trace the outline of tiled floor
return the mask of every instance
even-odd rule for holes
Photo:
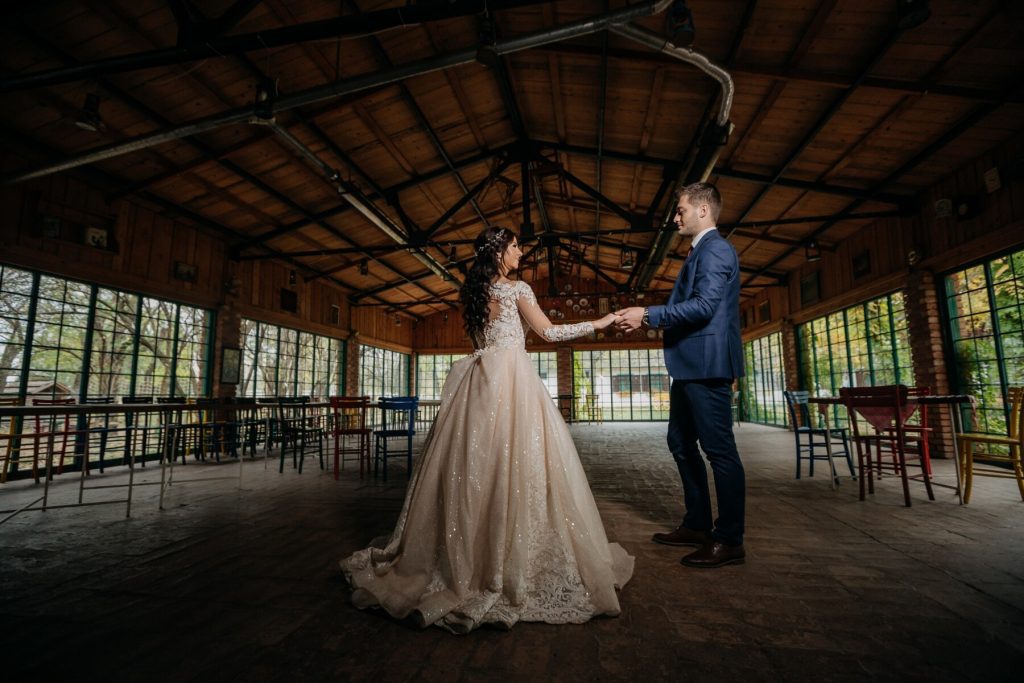
[[[336,561],[391,528],[401,503],[406,479],[401,472],[387,484],[360,479],[351,463],[339,483],[308,463],[304,474],[247,462],[242,483],[224,480],[172,487],[162,512],[156,506],[157,487],[139,487],[130,520],[117,505],[23,513],[0,527],[0,650],[4,680],[244,680],[364,680],[681,681],[704,680],[1019,680],[1024,657],[1024,507],[1011,480],[978,479],[972,505],[959,507],[951,490],[939,489],[937,502],[927,502],[921,484],[913,486],[914,507],[904,509],[898,480],[885,479],[873,498],[861,503],[849,477],[833,492],[824,477],[793,479],[792,437],[786,431],[746,424],[736,430],[748,477],[748,564],[707,571],[686,569],[677,563],[684,550],[649,543],[652,532],[673,527],[679,519],[678,477],[664,446],[664,424],[622,424],[572,427],[610,536],[637,556],[635,577],[621,593],[623,615],[576,626],[520,624],[509,632],[481,630],[460,638],[435,628],[420,631],[376,613],[359,612],[350,606]],[[29,483],[13,481],[0,490],[0,507],[8,509],[35,492]],[[237,473],[236,465],[190,466],[176,472],[180,478]],[[952,462],[935,463],[938,481],[952,481]],[[58,484],[56,498],[77,495],[75,481]],[[120,493],[113,489],[88,493],[87,500]],[[152,466],[140,478],[152,481],[159,473]],[[108,470],[101,483],[124,480]]]

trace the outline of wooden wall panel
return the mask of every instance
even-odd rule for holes
[[[771,299],[772,320],[787,318],[794,323],[799,323],[902,287],[912,268],[925,269],[938,274],[1024,245],[1024,176],[1019,169],[1024,152],[1024,136],[986,153],[917,196],[919,209],[909,216],[877,220],[837,245],[833,252],[824,252],[819,262],[805,264],[791,274],[783,297],[777,298],[769,289],[741,305],[741,314],[749,321],[763,301]],[[967,198],[977,203],[978,211],[973,217],[959,218],[955,215],[944,217],[936,216],[935,202],[943,197],[954,200]],[[801,279],[816,272],[819,278],[818,302],[805,305],[801,300]],[[853,258],[865,252],[870,255],[870,271],[855,278],[853,272]],[[992,168],[998,169],[1002,188],[990,193],[985,189],[984,174]],[[760,335],[762,322],[743,327],[745,339]],[[910,252],[916,254],[917,262],[911,266],[909,259]]]
[[[404,316],[397,317],[401,324],[395,325],[395,315],[387,313],[379,307],[362,306],[351,308],[351,328],[353,333],[358,332],[360,343],[389,349],[407,353],[413,351],[414,322],[411,318]],[[423,322],[417,325],[422,326]]]
[[[292,268],[286,264],[270,260],[233,263],[229,266],[227,285],[236,288],[237,294],[234,305],[238,312],[245,317],[300,330],[304,330],[337,338],[347,338],[351,332],[351,315],[347,294],[337,287],[319,280],[307,283],[297,272],[294,286],[290,284]],[[281,289],[295,292],[298,302],[298,309],[295,313],[281,309]],[[331,323],[331,305],[339,307],[339,318],[337,323]]]
[[[123,201],[108,204],[101,193],[74,178],[63,176],[52,177],[4,189],[0,195],[0,211],[6,219],[0,222],[0,257],[5,263],[214,309],[221,303],[226,256],[225,246],[218,236],[157,214],[146,207]],[[85,231],[90,226],[108,228],[108,249],[84,244]],[[195,265],[197,276],[193,283],[174,278],[175,260]],[[60,220],[60,236],[44,236],[43,223],[46,218]]]

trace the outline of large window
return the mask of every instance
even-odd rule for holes
[[[251,397],[294,396],[308,396],[322,398],[341,394],[341,363],[342,343],[339,339],[303,332],[243,318],[241,327],[242,347],[242,366],[238,395]]]
[[[574,393],[578,409],[582,409],[587,403],[587,396],[593,395],[596,399],[591,399],[601,410],[603,420],[638,421],[668,419],[671,379],[664,364],[662,349],[634,349],[627,350],[575,351],[573,355],[574,371]]]
[[[766,424],[784,426],[788,424],[787,410],[783,394],[785,383],[781,333],[774,333],[744,343],[745,376],[740,381],[744,420]]]
[[[179,397],[206,395],[208,382],[207,370],[212,316],[207,310],[0,265],[0,393],[27,398],[57,395],[72,397],[174,396]]]
[[[98,289],[92,344],[88,393],[92,395],[116,397],[130,395],[132,390],[133,369],[132,364],[136,327],[135,322],[141,297],[132,294],[106,289]]]
[[[421,400],[435,400],[440,399],[444,383],[453,363],[466,356],[463,354],[422,354],[417,357],[416,368],[416,392]]]
[[[1024,249],[981,264],[952,273],[944,280],[954,362],[953,384],[957,391],[973,395],[977,400],[977,430],[990,433],[1007,434],[1008,387],[1024,385]]]
[[[363,344],[360,348],[359,383],[359,394],[370,396],[375,400],[387,396],[405,396],[409,394],[409,355]]]
[[[27,332],[30,326],[31,306],[33,295],[33,277],[31,273],[0,265],[0,394],[18,394],[21,386]]]
[[[813,395],[838,395],[839,388],[893,384],[914,384],[914,378],[903,296],[899,293],[892,293],[811,321],[798,327],[797,332],[800,355],[801,386]],[[834,418],[837,424],[846,424],[845,412],[835,407]]]
[[[547,389],[549,394],[553,398],[557,398],[558,394],[557,367],[557,352],[546,351],[548,352],[529,352],[528,354],[532,363],[534,364],[542,381]]]
[[[208,395],[208,362],[212,313],[172,302],[0,265],[0,394],[18,397],[30,405],[33,399],[61,398],[119,400],[133,396],[171,396],[180,398]],[[107,418],[92,416],[90,426],[110,428],[109,437],[103,439],[106,463],[116,463],[124,454],[124,415],[116,414]],[[99,458],[99,443],[94,443],[89,455],[93,461]],[[98,442],[101,432],[95,431],[91,438]]]

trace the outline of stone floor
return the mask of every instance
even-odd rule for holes
[[[352,609],[336,561],[392,527],[402,501],[405,479],[401,471],[387,483],[359,478],[351,463],[339,483],[308,462],[304,474],[246,462],[240,491],[236,479],[183,484],[190,477],[237,474],[237,465],[192,465],[180,470],[161,512],[155,486],[137,488],[131,519],[120,505],[25,512],[0,526],[0,653],[4,680],[257,681],[294,680],[454,681],[927,680],[1018,680],[1024,661],[1024,509],[1011,480],[978,479],[972,505],[959,507],[951,490],[939,489],[938,500],[929,503],[920,484],[913,486],[914,507],[904,508],[898,480],[887,478],[871,499],[861,503],[849,477],[833,492],[826,477],[794,479],[791,434],[747,423],[735,429],[748,474],[748,563],[716,570],[690,570],[677,564],[684,551],[650,543],[651,533],[674,526],[681,513],[677,476],[664,447],[664,424],[573,425],[572,429],[610,536],[636,555],[635,577],[621,593],[622,616],[567,626],[521,623],[509,632],[486,629],[458,637],[436,628],[420,630],[377,613]],[[13,508],[38,490],[28,482],[10,482],[0,489],[0,508]],[[54,486],[54,501],[77,495],[74,480]],[[122,482],[124,473],[91,476],[90,485]],[[953,480],[951,462],[936,462],[937,481]],[[122,493],[120,489],[87,492],[87,501]],[[159,472],[151,465],[139,479],[152,482]]]

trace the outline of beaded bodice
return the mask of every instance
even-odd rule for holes
[[[589,322],[576,323],[552,326],[540,310],[534,293],[528,284],[521,281],[515,282],[497,282],[492,284],[490,290],[490,299],[498,304],[497,314],[487,322],[484,328],[482,348],[525,348],[526,319],[521,313],[517,302],[522,298],[528,307],[535,309],[548,326],[536,330],[546,341],[557,342],[571,340],[593,332],[593,325]]]

